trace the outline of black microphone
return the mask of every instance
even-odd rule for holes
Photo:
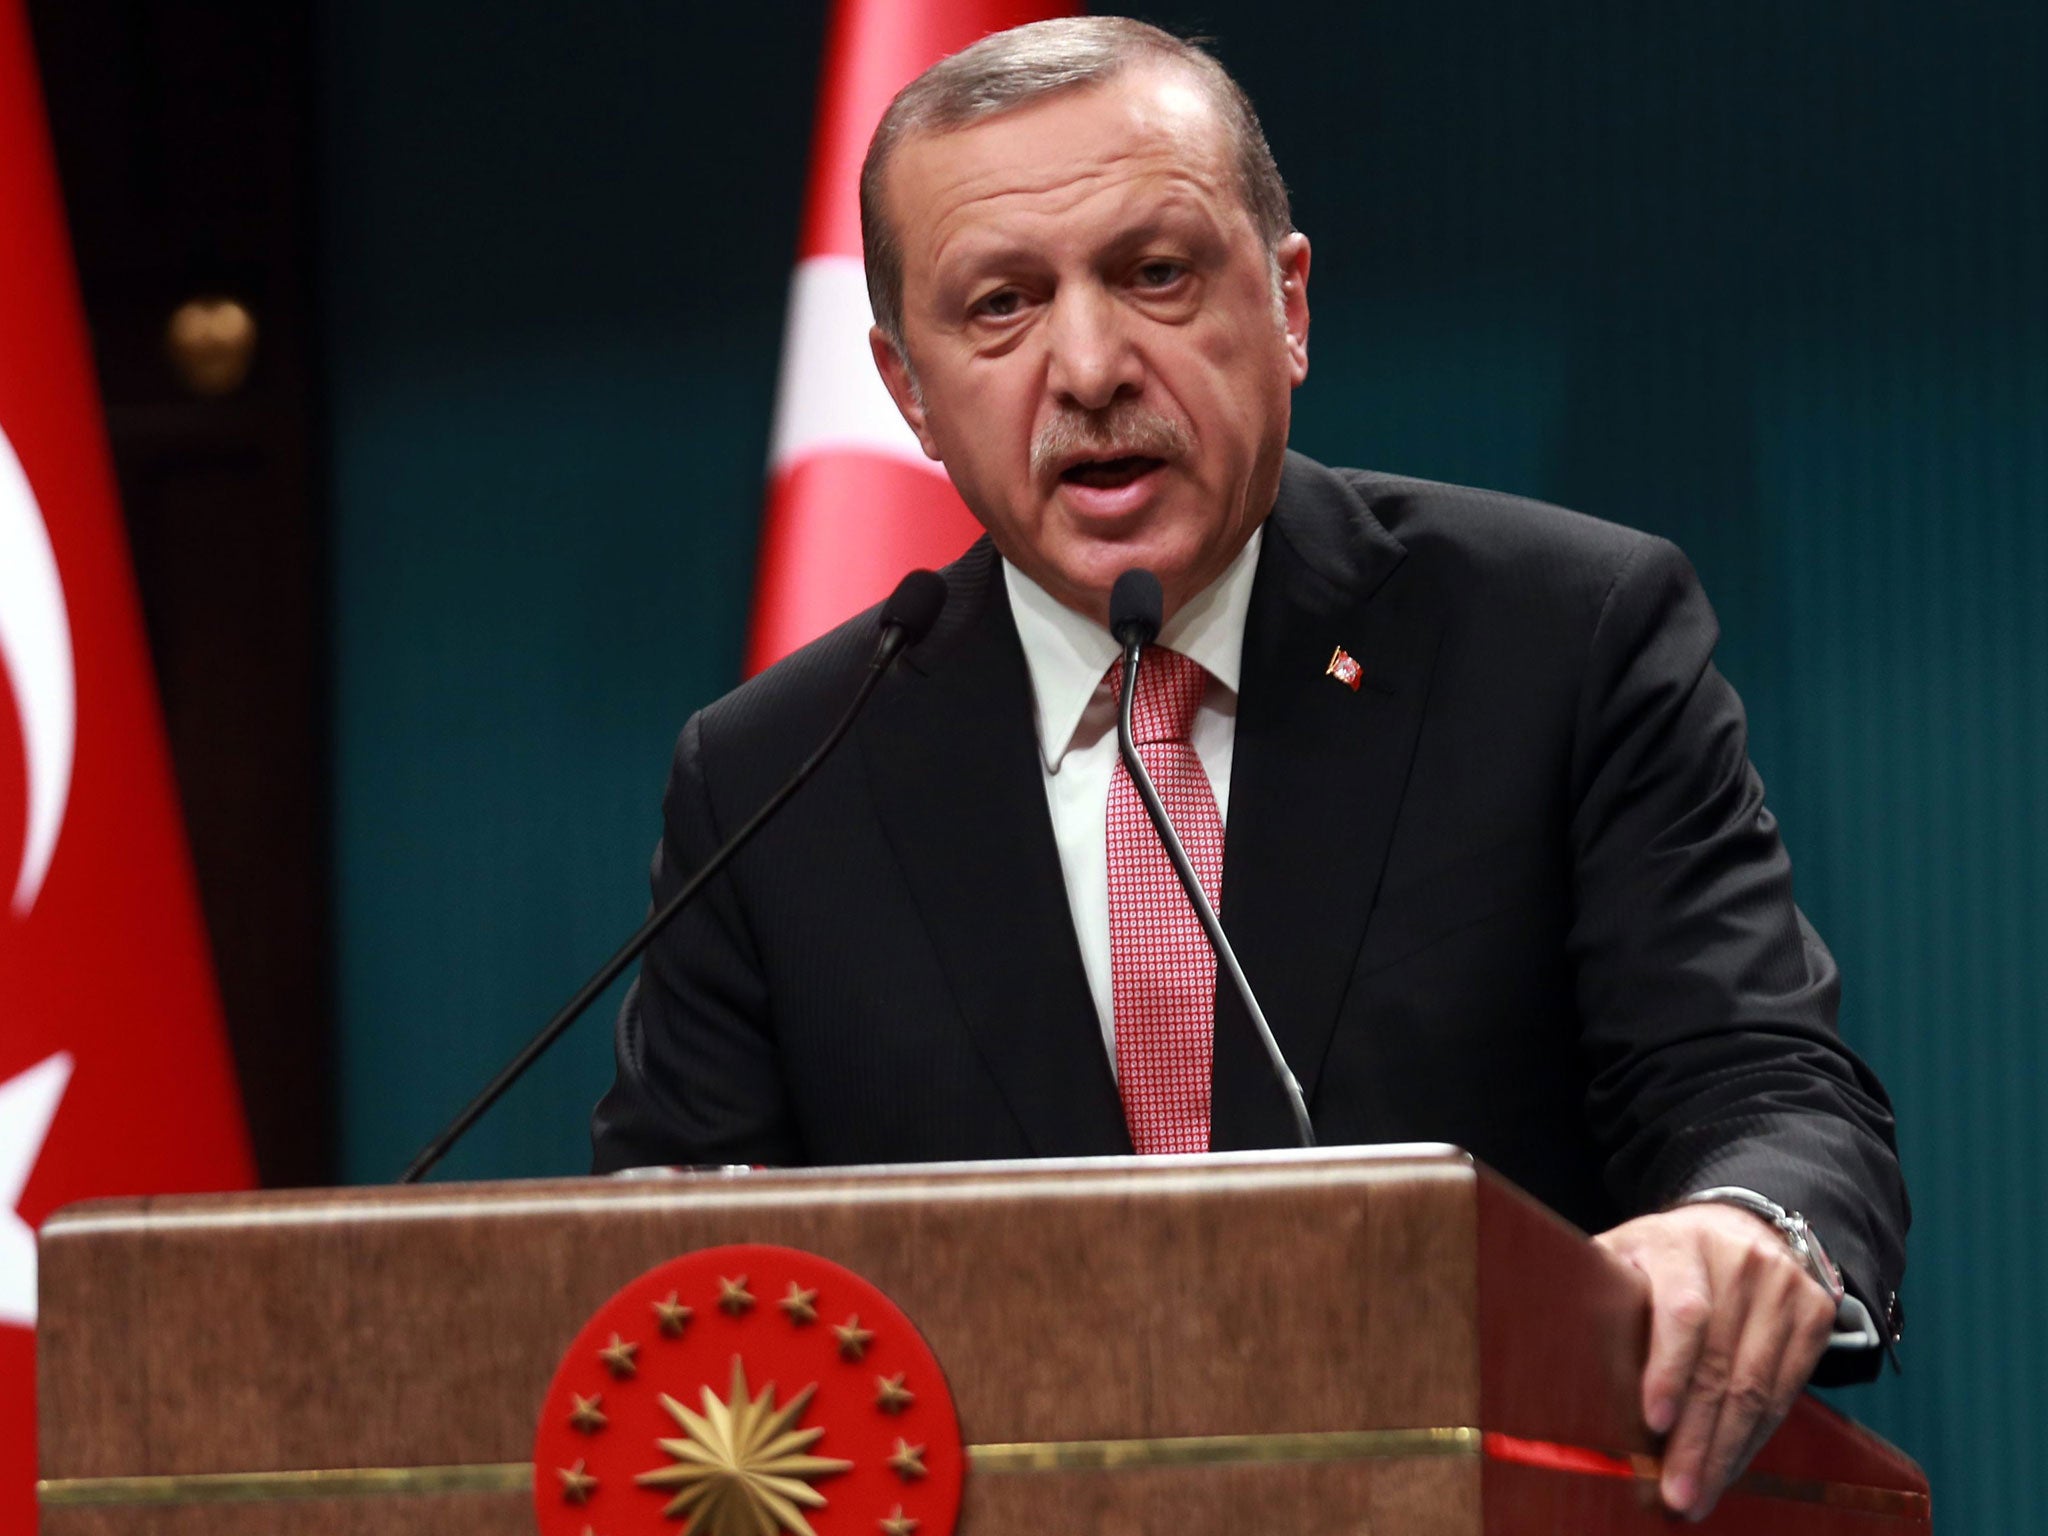
[[[1123,648],[1125,664],[1119,702],[1119,750],[1123,761],[1220,965],[1230,978],[1245,1007],[1291,1110],[1302,1147],[1315,1147],[1316,1141],[1301,1089],[1283,1055],[1186,852],[1169,819],[1135,744],[1131,722],[1142,650],[1155,639],[1162,625],[1163,593],[1157,577],[1149,571],[1134,568],[1123,573],[1113,586],[1110,604],[1110,631]]]
[[[604,964],[432,1142],[427,1145],[400,1176],[399,1183],[417,1182],[570,1026],[779,809],[804,784],[847,733],[897,655],[924,637],[936,620],[946,600],[946,581],[933,571],[917,570],[905,575],[882,606],[879,618],[881,632],[867,671],[850,705],[822,743],[739,830],[705,862],[685,886],[650,916],[617,953]]]

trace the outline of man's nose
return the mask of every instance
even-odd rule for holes
[[[1143,383],[1143,363],[1124,323],[1125,318],[1111,296],[1098,287],[1062,287],[1053,301],[1049,329],[1049,387],[1063,400],[1082,410],[1101,410],[1119,397],[1137,393]]]

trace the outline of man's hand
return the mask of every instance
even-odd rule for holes
[[[1835,1305],[1767,1220],[1733,1205],[1697,1204],[1631,1220],[1594,1239],[1611,1253],[1634,1265],[1650,1282],[1652,1311],[1650,1343],[1642,1387],[1643,1415],[1652,1433],[1667,1434],[1660,1493],[1667,1507],[1694,1520],[1705,1519],[1725,1489],[1780,1423],[1824,1350],[1835,1316]]]

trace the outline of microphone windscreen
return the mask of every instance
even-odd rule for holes
[[[915,644],[931,629],[945,603],[947,588],[943,578],[931,570],[919,569],[905,575],[882,606],[880,622],[883,627],[899,627],[904,633],[904,646]]]
[[[1163,622],[1163,591],[1158,578],[1149,570],[1134,568],[1124,572],[1114,583],[1110,601],[1110,630],[1120,643],[1128,645],[1134,634],[1140,644],[1149,644],[1156,636]]]

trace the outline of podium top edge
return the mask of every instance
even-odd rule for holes
[[[1161,1194],[1328,1183],[1376,1183],[1395,1178],[1472,1178],[1478,1165],[1464,1150],[1442,1142],[1301,1149],[1278,1149],[1172,1156],[1086,1157],[778,1169],[632,1170],[618,1175],[418,1185],[384,1185],[92,1199],[65,1206],[46,1218],[41,1241],[125,1231],[344,1224],[357,1221],[539,1215],[591,1207],[776,1206],[815,1200],[897,1202],[916,1199],[983,1198],[999,1193],[1025,1198],[1056,1198],[1126,1188]]]

